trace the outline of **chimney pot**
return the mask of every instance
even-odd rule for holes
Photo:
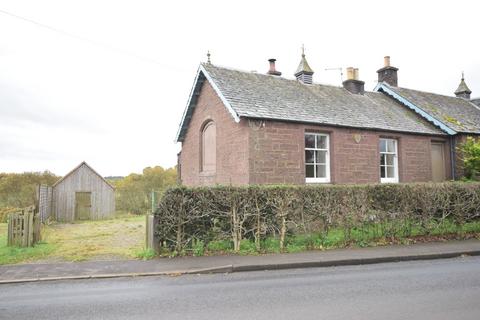
[[[347,70],[347,80],[354,80],[355,78],[354,72],[355,74],[355,72],[353,67],[348,67]]]
[[[348,67],[347,70],[347,78],[348,79],[343,82],[343,87],[348,91],[354,94],[359,94],[363,95],[365,91],[364,86],[365,82],[360,80],[359,79],[359,70],[358,68]]]
[[[354,68],[354,80],[359,80],[359,70],[358,68]]]
[[[390,56],[385,56],[384,59],[384,67],[390,67]]]
[[[271,75],[280,76],[281,74],[281,72],[277,71],[275,65],[276,59],[272,58],[268,60],[269,62],[269,71],[266,73]]]

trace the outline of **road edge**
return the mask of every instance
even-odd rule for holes
[[[453,258],[464,256],[480,256],[480,250],[463,251],[440,253],[394,256],[367,258],[356,258],[339,260],[290,262],[275,264],[227,265],[194,269],[136,273],[122,273],[100,274],[65,276],[16,279],[0,280],[0,284],[10,284],[68,280],[104,279],[113,278],[126,278],[156,276],[177,276],[191,274],[204,274],[227,273],[276,270],[323,267],[363,265],[396,262],[409,261],[444,259]]]

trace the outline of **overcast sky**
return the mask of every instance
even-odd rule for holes
[[[360,69],[360,78],[365,81],[367,90],[372,90],[376,82],[376,70],[383,66],[383,55],[390,55],[392,64],[399,68],[399,86],[451,95],[458,85],[463,70],[473,97],[480,96],[479,1],[258,1],[100,1],[38,1],[0,0],[0,172],[51,171],[62,176],[84,159],[103,175],[125,175],[153,165],[174,166],[180,146],[173,142],[199,63],[206,60],[206,51],[210,50],[213,64],[246,70],[268,71],[268,58],[277,58],[277,67],[285,77],[292,78],[300,58],[302,43],[306,48],[307,60],[315,72],[314,82],[341,85],[340,71],[324,69],[354,66]]]

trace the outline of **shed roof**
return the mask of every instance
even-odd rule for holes
[[[64,180],[69,176],[71,175],[80,168],[80,167],[85,166],[94,173],[98,176],[109,186],[114,190],[115,190],[115,187],[109,183],[106,179],[97,172],[89,165],[84,161],[77,166],[63,177],[54,183],[52,187],[54,187],[60,183]]]
[[[442,135],[444,132],[384,94],[379,92],[367,92],[363,95],[351,93],[342,87],[318,84],[307,85],[295,80],[286,79],[282,77],[236,70],[207,64],[200,65],[188,103],[177,134],[177,141],[183,141],[191,117],[196,104],[196,99],[203,81],[208,80],[234,118],[238,122],[241,117],[248,118],[267,119],[370,129],[428,134]]]

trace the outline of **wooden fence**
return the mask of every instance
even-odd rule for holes
[[[40,235],[41,225],[40,217],[34,205],[21,210],[21,212],[11,213],[8,218],[8,227],[7,246],[13,246],[28,247],[32,246],[40,240],[41,234]]]

